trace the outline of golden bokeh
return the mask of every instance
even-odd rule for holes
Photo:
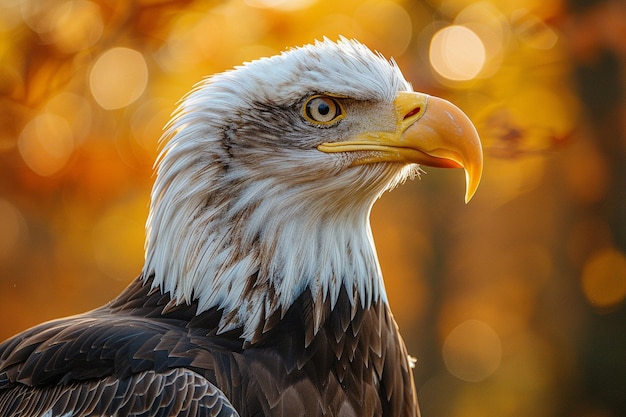
[[[74,138],[70,127],[68,123],[63,117],[49,113],[43,113],[32,119],[23,129],[18,140],[18,145],[20,153],[25,163],[36,173],[42,176],[49,176],[54,174],[63,168],[68,161],[72,153],[74,145]]]
[[[584,267],[581,279],[581,283],[583,291],[588,301],[597,308],[611,308],[624,301],[626,297],[626,256],[622,253],[614,249],[604,249],[593,255]]]
[[[137,100],[143,94],[148,82],[148,69],[144,58],[140,52],[129,48],[117,47],[105,51],[95,62],[90,72],[90,87],[94,98],[99,105],[105,109],[110,110],[125,107]]]
[[[318,0],[246,0],[245,3],[253,7],[271,8],[279,10],[295,10],[307,7],[311,5]]]
[[[65,53],[69,53],[81,51],[95,44],[100,38],[104,30],[102,19],[100,13],[99,6],[92,2],[81,0],[59,2],[46,17],[48,29],[43,35],[56,45],[59,50]]]
[[[430,63],[437,74],[447,79],[455,81],[465,81],[475,79],[481,71],[485,64],[486,58],[485,47],[480,37],[470,29],[464,26],[456,25],[452,25],[439,30],[432,38],[430,48]]]
[[[477,382],[484,380],[495,372],[501,364],[502,349],[500,337],[488,324],[478,320],[468,320],[455,327],[446,337],[442,349],[443,360],[449,372],[456,377],[464,381]]]
[[[486,155],[482,183],[470,204],[463,204],[463,180],[461,171],[431,169],[384,196],[372,209],[372,227],[391,306],[410,354],[416,357],[415,379],[424,416],[579,417],[626,415],[623,394],[625,385],[626,261],[626,6],[622,0],[574,1],[364,0],[236,0],[205,2],[194,0],[51,0],[7,0],[0,2],[0,296],[0,340],[44,320],[85,311],[109,301],[142,270],[144,229],[160,136],[179,99],[203,78],[245,62],[322,38],[353,37],[397,62],[414,89],[455,102],[476,123]]]

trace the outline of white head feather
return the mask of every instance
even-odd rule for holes
[[[284,312],[307,287],[318,302],[329,301],[332,308],[343,285],[354,303],[359,302],[365,307],[386,297],[369,224],[370,207],[382,193],[416,171],[416,166],[404,167],[398,164],[375,164],[351,167],[347,155],[323,153],[315,148],[322,142],[344,138],[363,130],[381,127],[376,112],[390,108],[398,91],[411,89],[396,66],[357,42],[343,39],[337,43],[326,40],[269,58],[264,58],[211,77],[198,85],[182,102],[164,136],[167,143],[159,159],[147,228],[145,277],[154,276],[153,282],[180,304],[198,300],[199,312],[215,307],[224,309],[220,331],[243,327],[243,338],[251,340],[266,318],[277,311]],[[302,106],[307,98],[320,92],[352,98],[361,114],[343,120],[331,129],[313,126],[302,118]]]

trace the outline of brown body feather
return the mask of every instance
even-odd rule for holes
[[[197,314],[195,304],[171,307],[169,295],[150,289],[150,280],[138,279],[116,299],[104,307],[84,314],[42,324],[0,344],[0,416],[109,416],[233,415],[248,416],[417,416],[413,383],[407,355],[388,307],[383,303],[376,303],[367,309],[351,305],[344,289],[333,310],[326,304],[314,304],[309,291],[305,291],[282,317],[272,318],[271,325],[252,342],[243,342],[238,330],[216,335],[221,312],[213,309]],[[325,308],[322,327],[313,335],[313,317],[315,308]]]

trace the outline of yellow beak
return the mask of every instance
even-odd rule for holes
[[[399,92],[394,101],[396,124],[396,130],[392,132],[386,131],[367,132],[350,141],[322,143],[317,149],[327,153],[363,151],[363,156],[356,159],[352,165],[358,165],[382,162],[393,162],[416,163],[429,166],[451,168],[464,168],[466,176],[466,188],[465,201],[469,202],[478,187],[482,173],[483,159],[481,143],[477,131],[467,116],[457,107],[445,100],[419,93],[409,92]]]

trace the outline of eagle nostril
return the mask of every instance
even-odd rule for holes
[[[404,120],[413,116],[421,111],[421,106],[418,106],[410,111],[404,116]]]

